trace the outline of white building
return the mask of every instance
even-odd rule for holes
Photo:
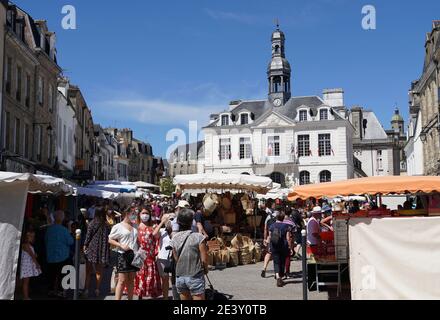
[[[60,170],[72,173],[74,171],[75,163],[75,157],[76,143],[74,138],[76,121],[75,120],[75,110],[68,98],[69,82],[65,79],[60,79],[58,84],[57,105],[57,139],[56,153],[58,165]]]
[[[267,71],[269,86],[268,99],[255,101],[233,101],[228,109],[211,116],[210,124],[203,129],[205,138],[203,166],[203,172],[243,173],[270,176],[274,181],[287,186],[349,179],[354,177],[352,139],[355,129],[345,117],[344,97],[342,89],[325,90],[322,98],[317,96],[291,97],[291,69],[284,52],[284,34],[278,28],[272,35],[272,58]]]
[[[409,176],[424,175],[424,159],[423,140],[424,138],[422,134],[422,114],[421,110],[419,106],[419,99],[411,90],[410,95],[410,118],[408,126],[407,139],[407,143],[405,147],[405,151],[407,164],[407,173]]]

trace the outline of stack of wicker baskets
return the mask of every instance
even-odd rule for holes
[[[258,244],[254,244],[254,243],[250,238],[246,236],[242,236],[241,234],[237,234],[231,242],[231,247],[238,251],[239,261],[239,265],[245,265],[261,261],[261,248]]]

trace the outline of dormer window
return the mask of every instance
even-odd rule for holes
[[[302,122],[307,121],[308,119],[308,114],[307,110],[300,110],[299,113],[299,121]]]
[[[319,114],[319,119],[322,120],[328,120],[328,109],[320,109]]]
[[[222,115],[221,118],[221,125],[224,126],[228,126],[229,124],[229,115]]]
[[[249,114],[245,113],[243,114],[241,114],[240,117],[240,124],[243,125],[247,125],[249,122]]]

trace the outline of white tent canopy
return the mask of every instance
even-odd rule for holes
[[[270,190],[265,194],[257,194],[256,198],[260,200],[263,199],[271,199],[275,200],[276,199],[280,199],[282,200],[287,198],[290,189],[286,188],[281,188],[281,185],[277,183],[273,183],[273,188]]]
[[[42,175],[36,175],[28,173],[24,173],[0,172],[0,184],[10,183],[15,182],[24,181],[28,183],[28,192],[33,193],[39,193],[58,194],[56,193],[72,194],[74,191],[73,187],[65,182],[63,179],[50,176]]]
[[[106,183],[108,184],[90,184],[86,186],[88,188],[101,190],[118,193],[128,193],[135,192],[137,188],[133,185],[126,185],[110,183]]]
[[[56,178],[49,176],[35,175],[27,173],[23,174],[19,173],[0,172],[0,233],[1,237],[0,246],[0,299],[14,299],[14,294],[21,235],[23,226],[24,214],[28,192],[36,193],[55,194],[72,194],[74,190],[71,185],[65,183],[63,179]]]
[[[179,175],[174,178],[173,183],[176,185],[177,189],[189,193],[199,193],[212,192],[221,193],[227,191],[233,192],[236,191],[252,191],[261,194],[266,194],[272,187],[272,182],[271,178],[252,175],[228,174],[214,173],[212,174],[203,174],[183,175]]]
[[[119,194],[119,193],[108,191],[91,188],[81,187],[77,187],[73,189],[75,190],[74,195],[74,196],[83,195],[88,196],[105,199],[113,199],[111,200],[118,198]]]
[[[137,188],[150,189],[160,188],[160,186],[145,182],[141,181],[137,181],[135,182],[121,182],[122,185],[133,185],[137,187]]]

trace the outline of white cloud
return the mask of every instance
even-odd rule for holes
[[[118,100],[111,100],[95,103],[94,113],[100,117],[115,120],[131,121],[145,124],[158,125],[188,125],[189,121],[197,121],[201,127],[209,123],[209,115],[213,113],[219,112],[225,108],[225,106],[217,105],[207,105],[199,106],[180,103],[176,103],[157,99],[122,99]]]
[[[259,21],[258,17],[254,15],[231,12],[219,11],[212,10],[207,8],[205,11],[210,17],[216,20],[228,20],[232,21],[251,25],[256,23]]]

